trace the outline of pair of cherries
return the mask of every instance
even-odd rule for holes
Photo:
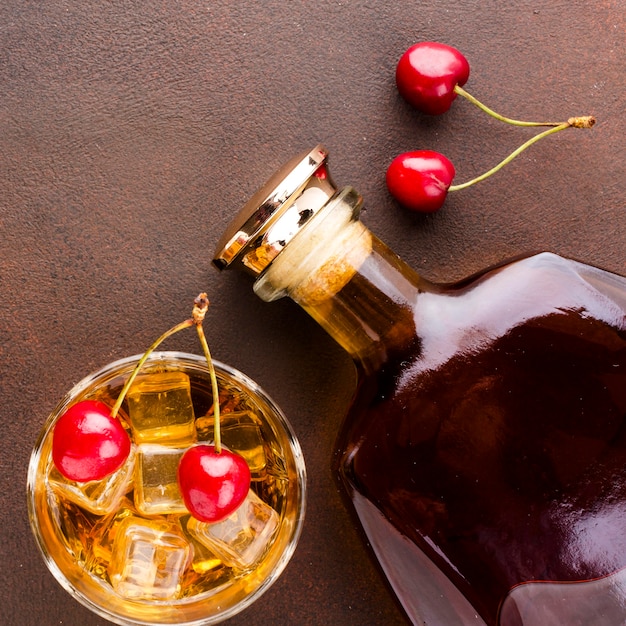
[[[72,481],[85,482],[102,480],[120,468],[129,456],[131,445],[130,437],[117,417],[112,416],[110,407],[100,401],[84,400],[72,405],[59,419],[54,429],[52,453],[54,465],[64,477]],[[181,458],[178,469],[178,482],[185,506],[196,519],[206,522],[217,522],[226,517],[239,507],[247,495],[250,483],[250,470],[242,456],[225,449],[217,452],[215,446],[202,444],[189,448]]]
[[[463,89],[470,75],[470,66],[463,54],[453,47],[435,42],[421,42],[409,48],[401,57],[396,68],[396,83],[400,94],[419,111],[431,115],[438,115],[447,112],[457,96],[461,95],[485,112],[498,120],[517,126],[546,126],[551,128],[534,136],[497,165],[480,176],[465,183],[451,185],[456,173],[452,162],[442,154],[429,150],[417,150],[404,153],[394,159],[387,170],[386,181],[390,193],[400,204],[413,211],[428,213],[436,211],[444,204],[448,192],[462,189],[482,180],[495,173],[533,143],[548,135],[570,127],[589,128],[596,122],[592,116],[575,117],[563,122],[527,122],[507,118],[488,108]]]
[[[194,303],[194,309],[191,318],[172,328],[157,339],[139,361],[122,390],[112,409],[101,401],[83,400],[70,406],[58,419],[54,427],[52,439],[52,459],[59,472],[68,480],[82,482],[102,480],[120,468],[129,456],[131,449],[131,439],[117,416],[121,404],[139,370],[152,352],[165,338],[184,328],[195,326],[208,363],[214,397],[215,443],[211,445],[204,444],[191,446],[183,455],[178,466],[178,484],[186,507],[195,518],[204,522],[217,522],[227,517],[242,504],[248,493],[251,480],[250,470],[243,456],[221,447],[219,428],[219,396],[215,374],[201,324],[208,307],[207,294],[200,294]]]

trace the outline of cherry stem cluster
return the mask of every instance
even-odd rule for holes
[[[498,120],[515,126],[532,127],[551,127],[546,130],[532,137],[520,146],[494,167],[475,178],[463,183],[449,186],[448,191],[455,191],[466,188],[487,178],[501,169],[530,146],[546,136],[556,133],[568,128],[590,128],[594,125],[596,120],[593,116],[587,116],[573,117],[564,122],[531,122],[518,120],[506,117],[492,110],[466,91],[461,86],[455,85],[454,91],[459,95],[465,98],[484,112]]]
[[[149,357],[163,341],[179,331],[195,326],[207,363],[212,388],[214,419],[214,447],[217,454],[221,452],[220,412],[219,399],[219,389],[214,366],[202,325],[209,306],[209,301],[206,293],[201,293],[194,301],[194,306],[192,312],[192,317],[176,325],[168,330],[153,342],[137,363],[131,374],[125,383],[111,411],[111,417],[116,417],[127,394],[141,369]]]

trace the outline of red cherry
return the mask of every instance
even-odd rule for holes
[[[387,170],[386,179],[388,189],[394,198],[405,207],[416,212],[435,212],[443,205],[452,181],[455,175],[455,169],[452,163],[444,156],[437,152],[426,150],[420,150],[403,153],[394,159]]]
[[[120,468],[130,453],[131,445],[130,438],[118,419],[112,417],[110,408],[102,402],[87,400],[76,403],[63,413],[54,426],[52,448],[52,456],[55,466],[65,478],[76,481],[85,482],[102,479]]]
[[[463,86],[469,78],[470,69],[468,61],[459,51],[452,47],[444,44],[433,42],[423,42],[410,47],[399,60],[396,70],[396,81],[399,92],[409,103],[419,110],[427,114],[435,115],[447,112],[456,96],[454,89],[456,85]]]
[[[218,453],[213,445],[202,444],[189,448],[181,458],[178,469],[178,483],[185,504],[190,513],[197,519],[204,522],[217,522],[228,516],[240,506],[248,494],[251,479],[249,467],[243,457],[224,448]]]

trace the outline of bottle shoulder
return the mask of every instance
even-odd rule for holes
[[[622,330],[626,329],[626,278],[550,253],[541,253],[491,269],[469,280],[451,286],[440,292],[423,292],[418,295],[414,308],[415,322],[421,341],[421,360],[431,368],[460,350],[475,351],[482,345],[506,334],[514,328],[534,319],[575,311]]]
[[[479,279],[467,290],[470,297],[484,296],[488,304],[493,303],[502,313],[510,312],[512,321],[567,311],[578,311],[612,325],[623,327],[626,313],[626,278],[586,264],[551,253],[540,253],[508,264],[485,275],[484,279]]]

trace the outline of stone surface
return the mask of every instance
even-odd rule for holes
[[[103,623],[66,594],[47,571],[31,536],[25,502],[26,471],[31,448],[45,419],[62,395],[84,375],[119,357],[142,352],[162,332],[189,315],[194,296],[206,289],[212,302],[206,326],[212,355],[255,378],[283,408],[299,434],[309,469],[308,519],[297,552],[279,581],[233,624],[367,624],[372,626],[404,623],[342,502],[330,470],[333,441],[351,394],[352,364],[315,323],[288,301],[266,304],[255,298],[247,277],[214,271],[209,260],[223,229],[252,192],[284,161],[322,141],[330,150],[332,173],[338,185],[353,184],[365,197],[367,225],[418,270],[437,282],[457,279],[503,259],[529,251],[549,250],[626,274],[626,194],[623,139],[626,120],[626,21],[622,0],[520,1],[514,3],[329,1],[237,3],[225,0],[134,3],[56,0],[6,0],[0,4],[0,413],[2,427],[0,545],[5,583],[0,604],[0,624],[90,626]],[[450,43],[465,52],[473,70],[465,88],[497,110],[512,117],[558,119],[592,112],[599,120],[593,131],[567,131],[535,145],[490,181],[451,196],[442,212],[426,217],[403,213],[386,194],[383,175],[393,156],[408,149],[431,148],[446,154],[455,164],[459,183],[492,166],[533,132],[509,128],[489,120],[467,102],[456,102],[446,116],[430,119],[414,112],[396,93],[393,76],[397,60],[409,45],[426,38]],[[194,333],[170,339],[166,347],[200,353]]]

